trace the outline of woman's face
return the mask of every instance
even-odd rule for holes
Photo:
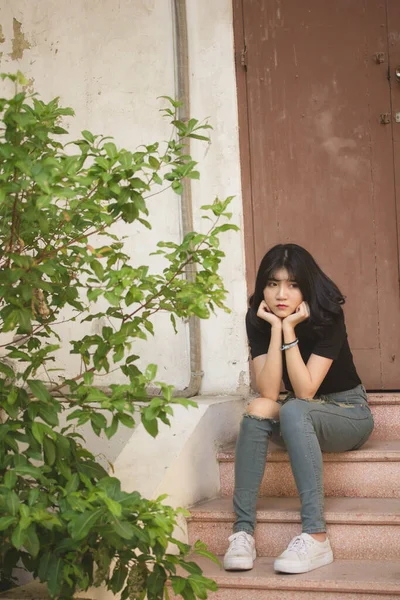
[[[270,310],[277,316],[282,319],[294,313],[297,308],[303,301],[303,296],[296,282],[290,278],[287,270],[283,268],[274,272],[272,276],[268,281],[264,291],[264,298]]]

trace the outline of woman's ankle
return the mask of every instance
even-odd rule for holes
[[[316,541],[323,542],[325,541],[327,537],[327,533],[325,532],[320,532],[316,533],[309,533],[310,536],[313,537]]]

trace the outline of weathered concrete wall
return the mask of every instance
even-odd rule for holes
[[[77,136],[82,129],[114,136],[117,143],[131,149],[141,144],[169,137],[169,128],[158,112],[163,103],[159,95],[175,96],[175,69],[172,0],[121,0],[115,3],[104,0],[76,0],[70,4],[52,0],[4,0],[0,7],[0,71],[15,72],[18,68],[30,79],[31,85],[47,100],[60,95],[62,103],[75,109],[77,117],[66,122],[72,136]],[[193,183],[195,229],[207,227],[198,208],[218,196],[236,195],[233,205],[233,222],[241,225],[242,215],[231,0],[187,0],[188,13],[191,102],[191,114],[197,118],[209,117],[213,127],[211,147],[199,143],[193,146],[193,154],[200,164],[201,180]],[[244,392],[248,381],[247,353],[243,323],[246,300],[242,233],[229,233],[224,236],[223,249],[228,255],[221,270],[229,293],[228,303],[233,312],[228,315],[221,312],[201,325],[203,368],[202,394]],[[187,326],[183,324],[175,337],[166,315],[156,315],[156,337],[136,346],[144,364],[158,362],[159,378],[184,388],[189,379]],[[180,234],[179,198],[169,192],[148,201],[154,230],[150,233],[135,225],[119,227],[119,233],[127,235],[127,249],[138,264],[149,261],[148,256],[159,239],[179,240]],[[76,371],[76,357],[69,355],[68,341],[76,336],[76,324],[65,324],[62,329],[64,346],[58,357],[69,375]],[[163,266],[160,257],[152,257],[149,262],[155,270]],[[95,322],[87,325],[89,332],[103,325]],[[102,377],[101,384],[111,381]]]

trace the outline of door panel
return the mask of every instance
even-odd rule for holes
[[[338,285],[347,298],[345,309],[350,341],[361,377],[369,389],[400,388],[399,350],[400,314],[398,303],[398,259],[393,157],[392,124],[380,125],[379,114],[391,112],[391,98],[388,80],[386,8],[379,0],[322,2],[318,0],[243,0],[243,20],[247,57],[247,97],[254,260],[256,266],[268,248],[277,243],[290,241],[305,246]],[[379,52],[385,52],[385,62],[377,63],[374,56]],[[255,283],[249,280],[250,290]]]
[[[398,0],[387,0],[388,30],[388,46],[392,115],[393,155],[395,176],[394,181],[396,199],[397,227],[397,252],[399,252],[400,242],[400,129],[400,121],[395,120],[400,118],[400,81],[396,77],[396,68],[400,67],[400,4]],[[393,346],[397,339],[397,348],[395,347],[390,358],[392,388],[400,388],[400,333],[396,326],[396,319],[393,318],[393,326],[391,334],[393,338]],[[398,299],[396,313],[400,314],[400,298],[399,291],[400,273],[397,269],[397,287],[395,283],[393,289],[393,293]],[[398,254],[398,266],[400,266],[400,255]]]

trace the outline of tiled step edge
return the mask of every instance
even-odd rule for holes
[[[326,498],[324,512],[327,524],[327,530],[336,559],[373,560],[396,560],[400,555],[400,500],[382,498]],[[258,556],[278,556],[286,547],[289,541],[301,532],[300,513],[300,503],[298,498],[264,497],[257,501],[257,525],[255,535]],[[215,555],[225,553],[235,518],[231,498],[219,498],[193,507],[188,522],[189,543],[193,543],[198,539],[204,541]]]
[[[258,589],[318,592],[353,593],[361,594],[365,593],[400,596],[400,566],[399,561],[337,560],[326,567],[307,573],[299,575],[290,575],[275,573],[273,569],[274,558],[266,557],[257,558],[253,571],[239,572],[227,572],[221,567],[204,558],[195,557],[195,561],[203,570],[204,575],[213,579],[217,582],[220,590],[224,588],[254,590]],[[221,562],[223,557],[218,557]]]
[[[368,498],[325,498],[325,518],[327,523],[366,525],[389,525],[400,526],[400,500],[396,499]],[[257,508],[257,523],[288,523],[300,523],[300,502],[298,498],[266,497],[258,499]],[[234,522],[234,514],[231,498],[219,498],[194,505],[190,510],[190,517],[187,519],[189,523],[198,521],[207,522]]]
[[[324,462],[394,462],[400,461],[400,440],[373,440],[367,442],[360,450],[341,453],[323,453],[323,458]],[[288,453],[271,443],[268,455],[268,462],[288,462]],[[234,462],[235,445],[231,444],[217,451],[217,458],[219,462]]]
[[[370,405],[400,405],[400,392],[398,393],[374,393],[368,394],[368,401]]]
[[[51,600],[51,597],[48,591],[47,585],[41,583],[37,580],[31,582],[0,593],[0,600]],[[104,588],[91,588],[92,595],[88,592],[78,592],[74,595],[74,599],[79,600],[88,600],[97,598],[100,590],[107,594]]]

